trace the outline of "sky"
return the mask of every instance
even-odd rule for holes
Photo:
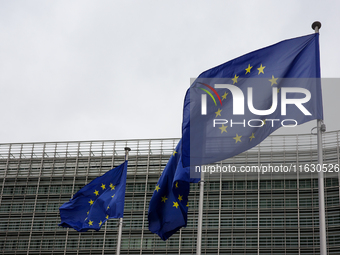
[[[206,1],[197,0],[179,1],[136,1],[103,1],[70,0],[50,1],[10,1],[0,0],[0,102],[1,114],[0,143],[142,139],[165,138],[177,138],[181,136],[183,100],[191,78],[197,77],[201,72],[257,49],[265,47],[283,40],[314,33],[310,25],[317,20],[321,22],[320,39],[321,73],[323,78],[340,78],[340,49],[339,19],[340,1],[292,1],[252,0],[236,1],[220,0]],[[324,119],[328,131],[340,130],[339,103],[340,86],[336,79],[328,79],[322,84],[324,107]],[[296,128],[281,128],[274,134],[309,133],[316,123],[311,122]]]

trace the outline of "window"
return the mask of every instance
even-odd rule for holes
[[[271,199],[267,198],[266,200],[266,198],[262,199],[261,197],[260,202],[260,207],[263,208],[271,208]]]
[[[271,185],[271,181],[269,180],[261,180],[260,183],[260,188],[263,189],[271,189],[272,188]]]
[[[3,192],[4,196],[6,194],[13,194],[14,188],[13,186],[4,186]]]
[[[243,199],[235,199],[234,202],[234,209],[244,209],[245,207],[245,200]]]
[[[274,236],[273,239],[273,243],[275,247],[281,247],[285,245],[285,242],[284,237],[280,236]]]
[[[222,202],[222,209],[231,209],[232,207],[232,200],[228,199],[230,200],[226,200],[222,199],[221,204]]]
[[[296,208],[297,206],[297,199],[295,198],[286,198],[285,203],[285,207],[288,208]]]
[[[247,201],[247,209],[254,209],[258,208],[258,200],[257,198],[255,199],[256,198],[252,199],[248,198]]]
[[[300,189],[311,188],[311,179],[300,179],[299,182],[299,187]]]
[[[271,247],[271,237],[260,237],[259,242],[260,242],[259,246],[262,247]]]
[[[218,239],[217,238],[213,238],[209,237],[206,239],[206,243],[208,248],[217,247],[218,243]]]
[[[333,234],[331,235],[330,235],[327,237],[328,245],[334,246],[338,246],[339,245],[340,235],[340,234]]]
[[[157,183],[155,182],[150,183],[149,181],[148,186],[148,190],[149,192],[153,192],[155,189]]]
[[[284,218],[280,217],[274,217],[272,220],[273,229],[274,228],[283,228],[284,226]]]
[[[295,215],[289,215],[289,213],[286,217],[286,227],[289,228],[297,228],[298,226],[298,221],[297,214]]]
[[[179,244],[179,240],[175,238],[171,238],[173,239],[168,239],[167,244],[168,242],[168,248],[178,248]]]
[[[28,246],[28,240],[18,240],[17,247],[18,250],[27,250]],[[1,248],[1,243],[0,246]]]
[[[337,178],[327,178],[325,181],[325,186],[328,187],[334,187],[339,186],[339,183]]]
[[[247,181],[247,189],[250,190],[254,190],[258,189],[258,181]]]
[[[288,189],[296,189],[297,187],[297,181],[295,180],[285,180],[285,188]]]
[[[222,190],[233,190],[233,182],[231,181],[223,181],[222,184]]]
[[[135,183],[134,186],[134,191],[137,192],[145,192],[145,183]]]
[[[36,194],[37,186],[27,186],[25,192],[27,194]]]
[[[270,228],[271,226],[271,216],[269,215],[261,215],[260,220],[260,228]]]
[[[314,246],[314,240],[313,236],[301,236],[300,239],[300,245],[303,246],[311,247]]]
[[[234,187],[235,185],[234,189],[237,190],[244,190],[246,186],[245,185],[245,181],[235,181],[235,183]]]
[[[234,237],[233,240],[233,246],[236,247],[241,247],[245,246],[245,241],[244,237]]]
[[[284,204],[284,201],[281,199],[273,199],[272,204],[273,208],[282,208]]]
[[[248,216],[247,214],[246,219],[246,224],[247,228],[257,228],[258,226],[258,218],[255,216]]]
[[[234,227],[237,228],[244,228],[245,224],[245,217],[235,217],[234,220]]]
[[[217,182],[209,182],[209,184],[208,189],[211,190],[219,190],[220,188],[220,182],[219,181]]]
[[[196,240],[194,238],[185,236],[186,237],[182,237],[181,246],[181,247],[185,248],[192,247],[194,242],[196,242]]]
[[[257,237],[246,237],[246,246],[249,247],[257,247]]]
[[[313,226],[313,219],[312,215],[301,215],[300,218],[300,227],[309,228]]]
[[[231,217],[227,217],[225,218],[221,218],[221,227],[224,228],[228,228],[232,227],[232,219]]]
[[[30,246],[29,248],[33,250],[37,250],[40,249],[41,240],[33,240],[35,239],[31,240]]]
[[[8,213],[10,211],[11,207],[11,206],[10,202],[2,202],[0,208],[0,213],[3,212]]]
[[[291,236],[291,233],[290,235],[286,237],[286,246],[289,247],[294,247],[298,246],[298,237],[296,236]]]
[[[220,246],[223,247],[231,247],[231,238],[229,237],[221,237],[220,240]]]
[[[283,189],[284,187],[284,180],[274,180],[272,181],[273,189]]]
[[[33,212],[34,206],[34,202],[25,202],[24,206],[23,207],[23,212]],[[14,211],[18,212],[20,210],[14,210]],[[13,213],[13,208],[12,207],[12,211]]]
[[[338,191],[336,192],[327,192],[326,201],[326,205],[329,206],[338,206],[339,204],[339,193]]]
[[[219,200],[209,200],[207,201],[208,205],[208,208],[211,209],[219,209]]]
[[[312,198],[310,197],[300,197],[299,203],[300,207],[312,207]]]
[[[340,213],[338,212],[337,211],[337,215],[330,215],[327,217],[328,223],[329,226],[338,225],[340,225]]]

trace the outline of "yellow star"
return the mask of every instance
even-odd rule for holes
[[[174,157],[177,152],[175,151],[174,151],[173,154]]]
[[[233,83],[233,84],[237,83],[237,79],[240,77],[238,75],[237,77],[235,73],[235,77],[232,79]]]
[[[88,225],[91,226],[93,225],[93,221],[89,220],[89,221]]]
[[[258,68],[257,68],[259,71],[258,75],[261,73],[265,74],[264,73],[264,71],[263,71],[265,67],[264,65],[263,67],[261,63],[261,66]]]
[[[115,194],[110,197],[113,198],[114,198]]]
[[[236,142],[235,143],[239,142],[237,141],[241,142],[241,137],[243,136],[238,136],[238,134],[235,135],[237,136],[232,139],[235,139]]]
[[[92,199],[91,199],[89,202],[91,206],[94,202]]]
[[[111,182],[110,185],[111,190],[115,190],[115,187]]]
[[[107,207],[107,210],[110,209],[109,204]]]
[[[87,213],[88,216],[89,212],[89,210]]]
[[[226,98],[228,94],[228,93],[225,92],[223,96],[222,94],[222,102],[225,98],[226,100]]]
[[[175,188],[178,188],[178,182],[175,183]]]
[[[165,197],[167,196],[164,196],[160,199],[163,199],[160,201],[165,203],[168,198]]]
[[[109,219],[109,215],[106,215],[106,219]]]
[[[156,189],[157,193],[160,189],[159,185],[156,185],[155,191]]]
[[[221,130],[221,134],[224,132],[228,133],[227,132],[226,128],[229,126],[224,126],[224,125],[223,123],[221,127],[218,128]]]
[[[266,124],[266,119],[261,120],[263,121],[263,125],[262,126]]]
[[[178,198],[179,201],[182,201],[184,199],[182,197],[184,196],[179,195]]]
[[[277,79],[279,78],[274,78],[273,74],[272,77],[273,78],[268,80],[271,82],[271,86],[274,86],[272,85],[277,84]]]
[[[177,210],[179,205],[178,202],[173,202],[173,207],[176,207]]]
[[[94,193],[97,197],[99,194],[99,193],[96,189]]]
[[[254,133],[251,133],[253,134],[248,138],[250,138],[250,142],[254,137],[255,139]]]
[[[189,203],[188,201],[186,206],[189,207]]]
[[[246,70],[246,73],[244,74],[250,73],[251,69],[253,66],[250,66],[250,64],[248,64],[248,68],[244,69]]]
[[[221,111],[222,111],[219,107],[217,112],[214,113],[216,114],[215,119],[217,116],[221,116]]]
[[[99,224],[100,227],[102,225],[102,221],[100,221]]]
[[[280,91],[280,88],[277,88],[277,93],[281,92]]]
[[[102,184],[101,187],[103,190],[106,189],[105,184]]]

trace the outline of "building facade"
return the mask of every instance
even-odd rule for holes
[[[111,219],[104,224],[99,232],[91,231],[79,233],[74,230],[59,227],[60,220],[58,208],[70,199],[74,193],[90,181],[124,161],[124,147],[130,147],[126,192],[121,254],[195,254],[199,191],[198,184],[191,184],[189,202],[188,225],[165,242],[148,230],[147,210],[149,202],[161,173],[179,140],[175,139],[146,140],[65,142],[9,144],[0,144],[0,254],[115,254],[118,228],[118,219]],[[303,135],[270,136],[258,146],[233,158],[211,165],[209,169],[237,169],[233,172],[205,173],[205,179],[202,254],[319,254],[318,178],[311,164],[317,164],[316,135]],[[325,174],[325,191],[327,242],[328,254],[340,254],[340,240],[339,167],[340,131],[325,133],[323,137],[324,162],[329,170]],[[261,168],[263,172],[250,172],[256,168]],[[265,172],[266,167],[275,170]],[[241,168],[248,170],[240,173]]]

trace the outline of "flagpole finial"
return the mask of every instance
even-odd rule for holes
[[[315,30],[316,33],[318,33],[320,28],[321,28],[321,23],[318,21],[314,21],[316,22],[313,22],[312,26],[311,26],[313,30]]]
[[[124,148],[125,152],[125,160],[128,160],[129,151],[130,151],[132,150],[128,147],[126,147]]]

